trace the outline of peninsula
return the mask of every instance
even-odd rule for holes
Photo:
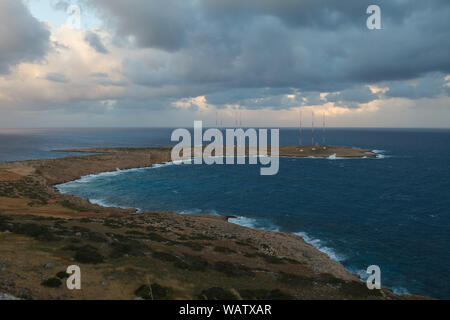
[[[141,168],[170,161],[170,147],[134,148],[77,149],[64,151],[94,153],[84,156],[72,156],[64,158],[0,163],[0,292],[24,299],[180,299],[414,299],[419,297],[395,295],[390,289],[368,290],[357,276],[346,271],[343,266],[304,241],[301,237],[292,234],[252,229],[229,223],[226,217],[207,215],[184,215],[168,212],[146,212],[132,216],[133,210],[103,207],[91,204],[85,199],[59,194],[54,185],[74,180],[86,175],[121,169]],[[373,157],[370,150],[336,147],[319,148],[305,147],[280,147],[281,156],[352,157]],[[74,264],[81,266],[83,278],[82,290],[69,291],[65,286],[66,268]]]

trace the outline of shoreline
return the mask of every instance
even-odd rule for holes
[[[229,222],[227,216],[220,216],[147,211],[137,215],[129,215],[133,211],[112,207],[104,207],[89,203],[86,199],[60,194],[55,185],[76,180],[84,176],[119,170],[135,170],[152,168],[159,163],[164,163],[170,160],[170,150],[167,146],[157,148],[141,148],[103,149],[101,154],[82,156],[72,156],[63,158],[35,160],[11,163],[0,163],[0,221],[4,217],[15,222],[9,229],[15,230],[14,226],[28,220],[35,221],[35,217],[42,217],[50,221],[62,221],[77,226],[84,218],[83,229],[88,227],[103,233],[101,225],[119,224],[121,232],[127,231],[125,221],[132,221],[137,227],[141,225],[149,230],[166,221],[163,234],[152,236],[151,241],[145,245],[156,246],[167,253],[180,252],[175,256],[201,253],[200,257],[207,260],[206,264],[214,267],[204,275],[210,275],[208,280],[196,284],[197,275],[189,279],[199,288],[209,283],[216,284],[220,277],[216,281],[217,260],[234,261],[251,269],[258,265],[264,270],[273,270],[266,275],[261,274],[257,277],[282,278],[285,273],[302,275],[307,283],[318,283],[313,291],[305,291],[304,287],[292,286],[277,281],[277,286],[298,297],[302,296],[314,299],[319,292],[328,292],[326,296],[338,298],[346,296],[400,299],[388,289],[382,289],[380,297],[365,289],[358,276],[347,271],[339,262],[335,261],[297,235],[288,233],[254,229]],[[334,289],[330,292],[329,281],[342,283],[338,286],[353,288],[344,290]],[[173,240],[167,240],[173,245],[160,247],[157,239],[164,236]],[[191,287],[181,287],[176,297],[192,297],[186,291]],[[206,235],[209,241],[205,242],[193,236],[199,232]],[[269,287],[273,280],[265,280],[247,284],[258,285],[266,282]],[[114,269],[117,264],[108,258],[107,265]],[[219,251],[205,249],[214,244]],[[109,244],[96,250],[110,250]],[[255,254],[263,260],[248,259]],[[137,241],[141,236],[130,236],[134,239],[126,241]],[[116,297],[123,295],[122,291],[114,293]],[[181,277],[174,270],[173,277]],[[91,153],[93,149],[83,149]],[[91,290],[99,290],[95,285]],[[124,233],[127,238],[132,234]],[[32,249],[27,247],[24,253]],[[409,296],[400,296],[403,300]],[[0,231],[0,238],[5,237]],[[110,237],[108,232],[103,237]],[[231,278],[224,283],[231,283]],[[368,150],[359,149],[361,153]],[[62,235],[67,231],[59,231]],[[25,264],[33,263],[27,260]],[[187,232],[186,236],[179,235]],[[54,226],[60,228],[59,224]]]
[[[274,228],[270,228],[258,227],[248,223],[242,223],[230,221],[231,220],[247,219],[256,221],[257,219],[241,216],[225,215],[218,213],[187,213],[183,211],[173,211],[173,213],[183,215],[203,215],[208,216],[212,215],[224,218],[228,222],[243,227],[250,228],[256,230],[262,230],[272,232],[279,232],[288,233],[299,237],[305,242],[311,245],[319,251],[325,254],[332,260],[342,264],[343,258],[339,258],[341,255],[332,248],[315,244],[316,242],[320,242],[323,240],[312,237],[304,231],[291,232],[279,231],[278,227]],[[53,186],[62,194],[64,194],[79,197],[69,192],[62,192],[58,187],[65,184],[73,182],[78,182],[88,178],[94,179],[106,175],[112,175],[142,170],[156,169],[168,166],[175,165],[171,160],[170,162],[158,163],[148,167],[133,168],[121,170],[101,172],[80,177],[79,179],[74,180]],[[371,154],[377,157],[333,157],[333,155],[328,157],[314,157],[306,156],[302,157],[294,156],[280,156],[280,158],[320,159],[325,160],[375,159],[381,159],[385,158],[379,156],[383,155],[384,150],[370,150]],[[136,210],[131,214],[141,214],[146,212],[144,209],[135,207],[123,207],[112,203],[108,204],[103,202],[103,200],[98,200],[80,197],[92,204],[101,206],[105,208],[115,208],[127,210]],[[360,275],[344,267],[348,272],[359,277],[362,282],[364,282]],[[194,161],[192,157],[189,161]],[[262,155],[256,155],[259,157]]]
[[[176,164],[172,160],[160,163],[154,163],[150,166],[146,166],[121,169],[117,168],[111,171],[102,171],[82,176],[75,179],[51,185],[61,194],[70,195],[87,201],[93,205],[97,205],[106,208],[115,208],[125,210],[135,210],[135,214],[143,212],[143,209],[134,207],[124,207],[114,204],[105,204],[100,201],[91,202],[95,200],[76,196],[70,193],[63,193],[58,187],[58,186],[73,182],[79,182],[90,177],[94,179],[99,176],[120,174],[140,170],[155,169]],[[283,150],[280,154],[280,158],[318,159],[326,160],[373,159],[383,159],[384,155],[382,154],[385,150],[374,150],[349,147],[331,147],[331,149],[327,149],[327,153],[329,150],[336,151],[332,148],[339,148],[356,150],[357,154],[352,154],[345,156],[339,156],[335,153],[322,155],[311,156],[310,153],[299,153],[292,155],[292,148],[295,148],[297,152],[300,147],[282,146]],[[81,149],[51,150],[55,152],[66,152],[89,153],[90,155],[101,154],[106,152],[101,150],[139,149],[143,148],[85,148]],[[262,157],[267,155],[251,155],[247,154],[245,157],[253,156]],[[311,146],[303,146],[304,150],[312,148]],[[193,162],[194,158],[192,157],[186,160]],[[40,161],[38,160],[27,160],[30,161]],[[54,160],[61,159],[62,158],[57,158]],[[179,212],[174,213],[183,214]]]
[[[342,259],[337,258],[338,253],[334,252],[333,248],[325,247],[333,251],[331,253],[319,246],[313,244],[316,240],[323,241],[320,239],[310,237],[306,232],[302,231],[293,232],[279,231],[278,227],[274,228],[269,228],[257,227],[249,223],[241,223],[229,221],[230,219],[233,220],[245,219],[258,221],[256,219],[243,216],[238,216],[226,214],[214,213],[203,213],[187,212],[182,210],[180,211],[173,211],[173,213],[181,215],[196,215],[215,216],[227,219],[227,222],[243,227],[250,228],[256,230],[261,230],[273,232],[283,232],[298,236],[304,241],[314,247],[319,251],[325,254],[334,261],[341,263]],[[64,195],[71,195],[85,200],[93,205],[97,205],[106,208],[114,208],[126,210],[134,210],[133,214],[143,214],[148,211],[151,212],[164,212],[157,210],[149,210],[145,211],[144,209],[136,207],[123,207],[117,204],[109,203],[103,203],[103,200],[97,200],[78,196],[69,192],[62,192],[58,187],[65,184],[75,182],[81,181],[84,179],[89,178],[96,179],[94,178],[116,173],[118,174],[141,170],[157,169],[169,165],[174,165],[173,162],[166,162],[168,163],[156,164],[160,166],[135,168],[113,171],[101,172],[80,177],[79,179],[74,180],[60,184],[54,185],[58,192]],[[349,270],[345,269],[356,276],[358,273],[353,273]],[[329,159],[327,158],[313,158],[316,159]],[[310,238],[309,241],[305,238]],[[353,159],[352,157],[347,159]],[[332,257],[333,254],[335,258]]]

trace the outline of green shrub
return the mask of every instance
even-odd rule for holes
[[[62,279],[68,278],[70,275],[65,271],[61,271],[57,273],[56,276],[57,278]]]
[[[124,239],[120,242],[116,242],[112,244],[112,251],[111,251],[109,256],[112,258],[117,259],[115,258],[120,258],[126,255],[137,257],[142,256],[144,256],[146,252],[150,251],[150,249],[139,241],[128,239]]]
[[[108,242],[108,237],[101,233],[90,231],[86,234],[88,240],[91,241],[99,243],[103,243]]]
[[[279,258],[275,256],[265,255],[261,255],[264,260],[269,263],[274,264],[284,264],[284,263],[283,259]]]
[[[234,295],[229,291],[219,287],[214,287],[206,290],[202,291],[198,298],[202,300],[237,300],[237,297]]]
[[[53,288],[57,288],[61,286],[62,284],[61,280],[57,278],[51,278],[47,280],[46,280],[41,283],[42,286]]]
[[[85,245],[87,246],[80,247],[76,249],[76,252],[74,256],[75,261],[82,263],[91,264],[98,264],[103,262],[104,261],[104,257],[99,253],[98,253],[97,249],[89,245]]]
[[[159,242],[171,242],[171,240],[163,237],[158,234],[152,232],[147,234],[147,239],[148,239],[152,241]]]
[[[293,300],[296,298],[282,291],[278,289],[273,290],[259,289],[254,290],[244,289],[245,290],[240,290],[239,293],[244,300]]]
[[[190,270],[191,271],[205,271],[209,264],[206,260],[199,256],[194,256],[185,254],[184,257],[184,262],[188,265],[186,269]]]
[[[153,284],[151,284],[152,293],[154,301],[155,300],[162,300],[167,299],[168,291],[168,289],[159,285],[160,284],[155,283]]]
[[[147,285],[141,285],[137,290],[136,288],[135,292],[134,292],[136,296],[146,300],[151,300],[151,298],[150,287]]]
[[[223,273],[228,276],[232,277],[237,276],[253,276],[253,273],[250,268],[240,264],[235,264],[230,262],[226,262],[221,261],[214,263],[214,269],[219,272]]]
[[[208,262],[202,258],[197,256],[193,256],[185,254],[182,258],[169,253],[161,252],[154,252],[153,257],[166,262],[173,262],[174,266],[180,269],[194,271],[204,271],[208,265]]]
[[[129,235],[141,236],[145,236],[146,234],[142,232],[135,230],[131,230],[124,232]]]
[[[181,245],[188,247],[196,251],[201,251],[204,247],[204,245],[197,243],[189,241],[181,243]]]
[[[215,238],[214,237],[202,234],[195,234],[189,237],[192,240],[215,240]]]
[[[58,240],[58,236],[57,238],[50,230],[49,227],[42,225],[28,223],[26,224],[19,224],[13,225],[11,232],[18,234],[26,235],[35,238],[36,240],[45,241],[54,241]]]
[[[299,287],[303,287],[312,286],[314,283],[314,279],[307,277],[291,274],[281,272],[277,280],[285,284],[294,286]]]
[[[65,208],[75,211],[81,212],[85,212],[90,211],[84,207],[78,205],[73,203],[68,200],[62,200],[64,201],[60,202],[61,206],[62,206]]]
[[[220,246],[216,246],[214,249],[215,252],[218,252],[226,254],[235,253],[237,252],[229,248]]]
[[[136,296],[146,300],[162,300],[167,299],[168,291],[168,289],[156,283],[152,284],[150,288],[148,285],[142,285],[137,289],[134,292]]]

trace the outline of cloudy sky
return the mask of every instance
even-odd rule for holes
[[[232,125],[239,116],[246,126],[297,126],[300,108],[305,122],[310,124],[312,109],[319,118],[325,113],[329,127],[450,127],[450,1],[442,0],[185,0],[0,0],[0,127],[169,126],[192,126],[194,120],[201,120],[214,127],[217,118],[225,125]],[[367,7],[376,3],[381,9],[381,30],[369,30],[366,25]]]

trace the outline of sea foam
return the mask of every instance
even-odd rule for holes
[[[278,232],[280,231],[279,227],[269,222],[260,220],[261,219],[248,218],[250,217],[237,216],[239,217],[234,218],[230,218],[227,220],[231,223],[255,229],[261,229],[265,230]]]
[[[313,246],[320,251],[328,255],[332,260],[340,262],[346,260],[345,256],[336,252],[335,250],[325,245],[322,240],[310,237],[307,233],[303,232],[296,232],[292,233],[304,239],[304,241]],[[271,231],[275,231],[279,232],[280,228],[273,224],[269,223],[265,223],[263,228],[257,219],[246,217],[240,216],[236,218],[230,218],[228,221],[235,224],[251,228],[258,229],[262,229]]]
[[[322,240],[313,238],[308,235],[307,233],[303,232],[295,232],[294,234],[303,238],[305,242],[312,245],[313,246],[320,251],[326,254],[333,260],[340,262],[341,262],[347,259],[344,255],[338,253],[333,249],[325,245],[324,244]]]

